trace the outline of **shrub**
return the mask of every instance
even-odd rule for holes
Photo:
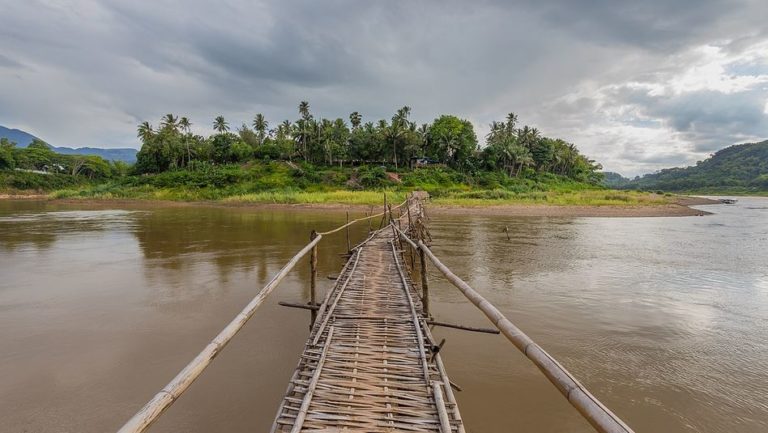
[[[386,186],[389,182],[386,172],[382,167],[374,166],[376,167],[364,166],[357,169],[357,176],[358,182],[363,186],[367,188],[380,188]]]

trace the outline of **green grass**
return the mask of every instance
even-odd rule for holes
[[[581,205],[594,206],[615,205],[626,206],[667,204],[673,199],[661,195],[629,191],[615,191],[549,174],[536,175],[531,178],[513,178],[500,173],[484,172],[472,176],[444,168],[431,168],[400,172],[400,182],[393,180],[379,167],[342,168],[336,167],[317,167],[301,163],[270,162],[223,166],[203,165],[194,170],[179,170],[150,175],[120,177],[94,184],[70,180],[48,189],[51,199],[116,199],[184,201],[214,201],[228,203],[326,204],[381,205],[385,191],[392,203],[402,202],[409,191],[427,190],[435,204],[454,206],[478,206],[520,204]]]
[[[661,205],[672,203],[674,199],[668,196],[630,191],[596,190],[571,191],[567,192],[557,191],[543,191],[508,195],[493,189],[493,191],[478,191],[471,194],[457,194],[435,198],[431,201],[437,205],[474,207],[500,205],[527,204],[542,204],[564,206],[618,206]],[[475,197],[477,194],[487,193],[486,197]]]
[[[224,202],[237,203],[268,203],[291,204],[341,204],[364,205],[382,205],[384,196],[384,191],[359,191],[337,190],[335,191],[312,192],[292,191],[276,191],[246,194],[228,197],[223,200]],[[394,191],[387,191],[386,193],[389,201],[394,204],[398,204],[405,200],[406,192]]]

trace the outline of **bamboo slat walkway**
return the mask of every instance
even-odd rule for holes
[[[432,324],[482,332],[489,330],[430,321],[427,263],[431,264],[494,324],[496,329],[533,363],[599,433],[633,433],[632,429],[604,405],[554,358],[517,327],[477,291],[456,275],[436,257],[426,243],[430,237],[425,225],[424,193],[414,193],[399,206],[388,206],[385,195],[384,212],[351,221],[325,233],[312,232],[310,242],[295,255],[218,335],[162,389],[125,423],[118,433],[143,433],[180,397],[242,328],[268,296],[304,256],[310,255],[310,305],[288,303],[280,305],[312,309],[313,327],[272,426],[271,433],[394,432],[414,432],[465,433],[464,427],[448,376],[427,324]],[[350,250],[349,259],[320,306],[316,304],[317,245],[323,238],[346,229],[347,249],[350,244],[349,227],[358,222],[379,218],[384,228],[374,232],[363,242]],[[412,275],[420,275],[421,297],[410,279]],[[401,213],[397,220],[393,220],[393,209]],[[407,223],[407,231],[401,231],[401,223]],[[410,253],[408,262],[403,247]],[[419,271],[415,273],[417,255]]]
[[[429,331],[419,296],[406,271],[392,227],[384,227],[353,250],[341,274],[323,302],[272,428],[272,432],[337,432],[345,431],[390,432],[409,431],[450,433],[465,431],[451,387],[438,353],[432,353],[435,344]]]

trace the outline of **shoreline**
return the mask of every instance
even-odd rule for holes
[[[539,217],[669,217],[702,216],[712,213],[692,208],[694,206],[720,204],[719,201],[702,197],[680,196],[673,203],[654,205],[562,205],[516,203],[473,206],[430,204],[428,208],[432,215],[466,216],[473,215]],[[162,207],[214,207],[267,210],[328,211],[340,212],[349,210],[366,212],[379,206],[336,203],[314,204],[310,203],[298,204],[209,201],[183,201],[124,199],[54,199],[42,194],[18,195],[0,194],[0,201],[44,201],[56,204],[73,205],[101,209],[106,207],[123,206],[146,209]]]

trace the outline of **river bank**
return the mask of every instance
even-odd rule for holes
[[[460,204],[444,203],[439,199],[433,200],[428,209],[431,214],[454,215],[471,215],[557,217],[664,217],[703,216],[711,213],[690,207],[703,205],[720,204],[717,200],[701,197],[676,196],[669,197],[667,201],[652,204],[598,205],[529,203],[500,203],[492,200],[474,201],[470,204]],[[344,203],[272,203],[237,201],[185,201],[107,198],[54,198],[40,194],[18,195],[0,194],[0,200],[44,200],[55,204],[74,205],[87,209],[101,209],[119,207],[150,209],[162,207],[188,208],[201,207],[220,207],[265,210],[280,210],[345,212],[349,211],[361,213],[370,212],[379,212],[379,206],[366,204]]]

